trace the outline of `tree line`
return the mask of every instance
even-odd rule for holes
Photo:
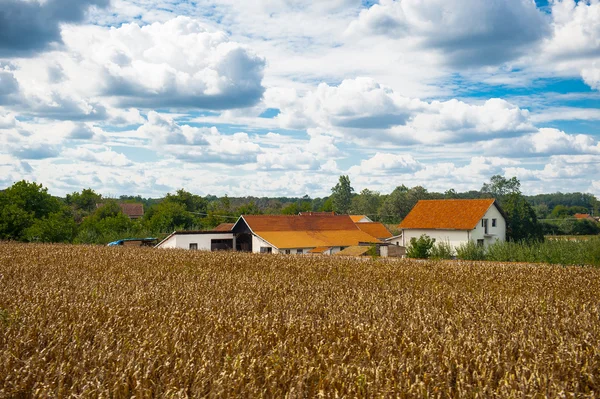
[[[200,196],[182,189],[158,199],[129,196],[106,198],[90,188],[68,194],[64,198],[52,196],[45,187],[34,182],[20,181],[0,192],[0,239],[30,242],[53,242],[101,244],[127,237],[161,237],[175,230],[207,230],[225,222],[233,223],[241,214],[276,214],[293,215],[303,212],[336,212],[340,214],[360,214],[393,226],[398,224],[420,199],[496,198],[508,216],[509,239],[515,241],[543,239],[544,234],[597,234],[599,230],[597,222],[572,220],[573,213],[599,213],[600,204],[594,195],[579,193],[526,196],[521,193],[519,179],[494,176],[478,190],[459,193],[452,189],[442,193],[430,192],[422,186],[408,187],[400,184],[388,195],[367,189],[355,194],[348,176],[340,176],[338,183],[332,188],[330,196],[321,198],[256,197]],[[118,203],[143,203],[145,211],[144,216],[137,220],[130,220],[122,211]]]

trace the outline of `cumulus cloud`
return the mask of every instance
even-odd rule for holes
[[[423,167],[421,163],[414,159],[412,155],[408,154],[401,154],[381,153],[377,152],[373,157],[361,161],[359,165],[354,166],[349,169],[349,173],[355,175],[363,174],[364,175],[393,175],[399,173],[408,173],[417,171]]]
[[[469,66],[497,65],[513,59],[532,49],[549,31],[549,24],[544,15],[531,0],[432,0],[428,1],[416,0],[381,0],[380,2],[361,12],[357,20],[350,25],[349,32],[359,35],[383,35],[395,39],[416,38],[420,47],[436,49],[442,52],[450,64],[460,67]]]
[[[77,23],[83,20],[88,9],[93,6],[100,7],[106,7],[111,0],[79,0],[75,1],[67,0],[3,0],[0,8],[0,57],[29,56],[36,52],[45,50],[53,44],[61,43],[60,26],[64,23]]]
[[[107,166],[122,167],[132,166],[133,164],[124,154],[115,152],[111,148],[104,146],[96,146],[82,147],[84,146],[71,149],[66,149],[62,154],[64,157],[90,163]]]
[[[63,29],[63,38],[69,51],[76,57],[83,59],[98,85],[99,94],[118,97],[121,106],[147,107],[179,107],[213,109],[225,109],[251,106],[259,101],[263,93],[262,79],[265,60],[238,43],[229,41],[225,33],[211,31],[199,21],[188,17],[181,16],[163,23],[156,23],[142,27],[134,23],[125,24],[118,28],[89,27],[85,29],[79,27]]]

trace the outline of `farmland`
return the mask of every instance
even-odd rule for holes
[[[398,396],[403,397],[572,397],[595,397],[600,391],[600,269],[541,265],[435,261],[362,261],[324,257],[261,255],[82,246],[8,244],[0,244],[0,397],[63,397],[75,394],[84,397],[178,397],[197,396],[230,397]]]

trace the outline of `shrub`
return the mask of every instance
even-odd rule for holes
[[[478,245],[473,241],[469,241],[469,242],[465,244],[461,244],[456,250],[458,259],[467,260],[486,260],[485,251],[485,247]]]
[[[424,234],[418,238],[412,237],[410,241],[410,245],[407,249],[406,253],[407,257],[411,258],[426,259],[430,257],[431,251],[434,245],[435,240]]]
[[[434,259],[453,259],[455,255],[454,250],[449,242],[438,242],[431,250],[430,257]]]

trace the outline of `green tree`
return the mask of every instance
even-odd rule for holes
[[[154,207],[146,223],[150,230],[157,233],[169,233],[178,229],[189,229],[196,225],[197,221],[193,214],[188,211],[183,203],[181,203],[170,201],[163,201]]]
[[[417,186],[410,189],[403,185],[397,187],[392,193],[387,196],[379,210],[380,215],[380,219],[387,223],[397,223],[409,213],[419,200],[425,199],[429,199],[431,196],[426,189],[420,186]]]
[[[164,201],[176,203],[183,205],[187,211],[191,212],[200,213],[207,213],[207,208],[208,202],[202,197],[198,195],[193,194],[184,190],[185,189],[180,189],[174,194],[169,194],[165,197]]]
[[[379,192],[369,190],[365,188],[357,195],[352,198],[351,212],[354,214],[367,215],[371,216],[376,215],[378,210],[380,206],[380,202],[381,196]]]
[[[543,230],[541,225],[538,221],[534,210],[527,200],[520,193],[511,193],[506,196],[504,202],[503,209],[507,215],[507,240],[519,242],[523,241],[527,242],[544,241]]]
[[[351,185],[349,177],[347,175],[343,175],[339,177],[339,182],[331,189],[332,193],[333,209],[336,212],[340,214],[347,214],[350,209],[352,198],[352,193],[354,192],[354,188]]]
[[[96,208],[97,204],[102,203],[102,196],[90,188],[84,189],[81,193],[77,192],[73,192],[72,194],[67,194],[65,200],[67,204],[72,206],[75,210],[82,211],[87,214],[94,212]]]
[[[417,239],[416,237],[411,237],[410,244],[406,251],[407,257],[411,258],[424,259],[428,259],[430,256],[436,240],[424,234]]]
[[[75,238],[77,230],[77,225],[68,208],[65,208],[61,211],[52,213],[40,219],[36,219],[31,226],[24,230],[24,235],[25,239],[30,242],[61,243],[69,243]]]
[[[0,239],[21,240],[25,240],[25,230],[33,225],[36,219],[41,219],[52,213],[60,211],[62,204],[57,198],[51,196],[41,184],[31,183],[24,180],[16,183],[12,186],[0,193]]]
[[[133,233],[134,224],[127,216],[123,214],[119,205],[113,200],[109,200],[82,221],[75,239],[75,243],[98,244],[105,244],[111,241],[122,238],[127,238],[126,236]]]
[[[515,177],[507,179],[500,175],[495,175],[490,178],[490,183],[484,183],[480,191],[483,193],[489,194],[495,198],[501,200],[505,196],[511,194],[521,194],[520,187],[521,185],[519,180]]]

